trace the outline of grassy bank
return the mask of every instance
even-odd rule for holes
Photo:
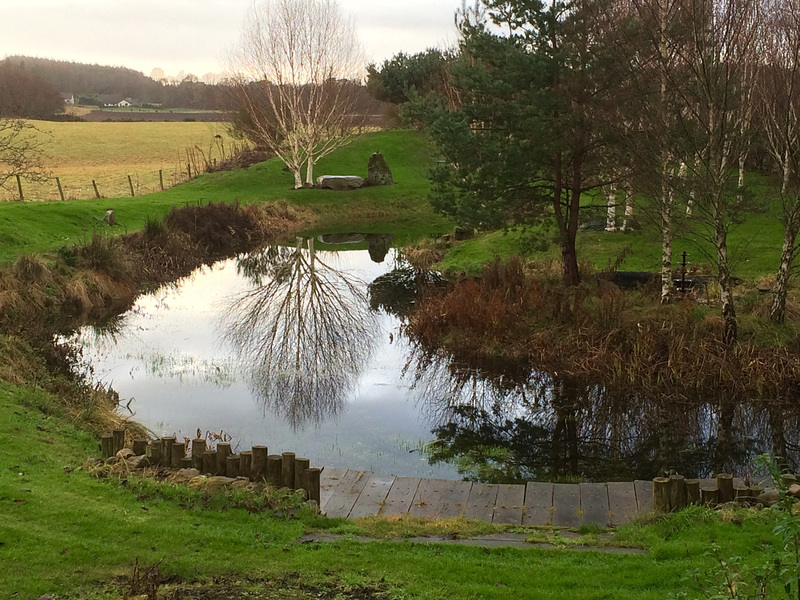
[[[285,199],[292,204],[310,208],[328,232],[392,232],[407,240],[448,231],[453,226],[432,211],[427,199],[429,186],[425,176],[430,160],[424,138],[411,132],[391,131],[368,135],[321,161],[316,170],[318,174],[353,174],[365,176],[368,158],[375,151],[383,152],[392,169],[397,185],[340,192],[314,190],[292,190],[293,178],[276,159],[243,170],[206,174],[193,181],[163,192],[140,196],[50,203],[0,203],[0,263],[8,262],[21,253],[48,252],[61,246],[86,243],[94,232],[120,234],[141,229],[148,218],[160,219],[174,206],[220,202],[260,203]],[[105,210],[115,209],[117,225],[109,228],[103,221]]]
[[[160,562],[159,571],[173,585],[245,586],[255,598],[333,597],[384,598],[489,598],[530,597],[534,589],[536,598],[571,598],[660,599],[695,586],[686,574],[714,568],[714,557],[708,553],[712,538],[726,555],[741,556],[745,564],[759,562],[774,545],[772,512],[728,515],[699,510],[621,529],[616,541],[646,547],[648,555],[569,551],[565,548],[527,550],[344,540],[338,542],[301,544],[295,541],[304,532],[322,527],[350,534],[375,531],[368,522],[361,527],[339,521],[321,521],[308,512],[276,516],[274,511],[250,512],[226,497],[204,497],[181,486],[138,485],[135,481],[99,480],[76,468],[97,452],[96,441],[61,418],[56,400],[38,388],[0,385],[0,434],[6,442],[0,463],[0,501],[3,517],[0,527],[0,555],[5,572],[0,579],[0,596],[24,599],[51,592],[57,598],[118,598],[126,591],[136,560],[144,567]],[[213,597],[245,597],[230,593]]]

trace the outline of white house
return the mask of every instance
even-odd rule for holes
[[[75,103],[74,95],[70,93],[60,93],[61,97],[66,105],[74,105]]]

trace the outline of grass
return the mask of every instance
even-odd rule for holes
[[[398,239],[408,241],[433,233],[444,233],[453,227],[448,221],[434,213],[427,201],[429,187],[425,176],[428,164],[426,145],[421,135],[401,130],[370,134],[320,161],[316,174],[356,174],[365,176],[369,155],[377,150],[383,152],[393,171],[396,185],[343,192],[316,190],[293,190],[293,179],[278,160],[266,161],[246,170],[205,174],[193,181],[162,192],[142,196],[72,202],[51,202],[0,203],[0,263],[9,262],[19,254],[51,251],[61,246],[86,243],[98,229],[113,234],[143,229],[148,219],[161,218],[174,206],[238,201],[245,204],[286,199],[291,203],[312,209],[327,232],[395,233]],[[115,209],[117,226],[109,229],[102,220],[107,208]]]
[[[26,200],[55,201],[60,199],[55,177],[59,176],[67,200],[95,198],[92,180],[96,181],[101,196],[110,198],[130,195],[127,176],[131,175],[136,195],[154,192],[159,188],[159,170],[163,170],[164,186],[172,186],[187,179],[186,149],[198,146],[208,155],[210,148],[215,159],[220,157],[214,135],[223,136],[226,152],[230,149],[231,143],[225,123],[193,123],[189,122],[159,123],[102,122],[100,123],[31,121],[40,131],[38,138],[44,143],[47,168],[54,178],[40,184],[23,182],[23,191]],[[18,193],[15,182],[0,192],[0,200],[18,200]]]
[[[381,587],[389,598],[507,598],[517,594],[525,597],[535,585],[537,598],[663,598],[690,586],[682,577],[695,568],[712,568],[713,558],[707,555],[710,538],[726,551],[756,562],[773,543],[771,513],[743,513],[737,516],[738,525],[724,522],[716,513],[700,509],[622,528],[616,535],[622,543],[647,547],[648,555],[609,554],[551,549],[478,548],[429,544],[342,541],[329,543],[298,544],[294,541],[305,531],[328,527],[357,535],[391,529],[397,522],[354,524],[316,519],[310,512],[298,513],[294,519],[277,518],[270,512],[251,513],[222,502],[197,503],[195,492],[176,486],[158,495],[146,486],[94,479],[75,467],[97,453],[96,440],[59,417],[55,401],[34,388],[0,385],[0,435],[5,442],[0,471],[0,555],[5,570],[0,582],[0,597],[33,598],[49,592],[59,598],[119,598],[118,582],[130,576],[135,561],[147,566],[162,560],[160,572],[184,582],[213,580],[277,579],[294,572],[304,584],[326,587],[330,583]],[[450,530],[413,522],[405,535],[440,534]],[[484,525],[471,528],[456,524],[456,532],[485,533],[494,527]]]

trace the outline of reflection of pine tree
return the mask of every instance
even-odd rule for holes
[[[228,316],[226,338],[231,341],[250,373],[252,386],[263,402],[266,410],[274,409],[295,428],[309,421],[319,422],[326,417],[335,415],[343,408],[346,393],[351,389],[373,350],[375,322],[366,299],[363,282],[330,266],[314,251],[314,239],[307,240],[308,250],[304,248],[305,240],[299,238],[295,248],[270,248],[239,260],[239,269],[255,283],[253,288],[238,298]]]

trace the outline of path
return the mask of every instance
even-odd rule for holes
[[[652,511],[652,483],[648,481],[573,484],[531,483],[524,485],[489,484],[439,479],[383,476],[369,472],[336,468],[324,468],[321,477],[321,509],[330,517],[392,516],[406,513],[422,517],[446,518],[463,516],[495,523],[542,526],[579,527],[583,524],[596,524],[604,527],[624,524],[639,512]]]

